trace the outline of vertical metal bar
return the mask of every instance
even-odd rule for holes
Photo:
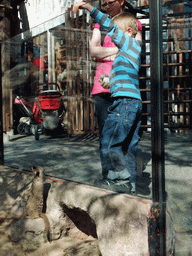
[[[48,83],[54,82],[52,80],[52,57],[51,42],[51,34],[49,30],[47,30],[47,43],[48,59]]]
[[[151,107],[152,129],[152,192],[153,200],[152,213],[156,212],[156,219],[155,226],[156,233],[155,240],[152,247],[151,255],[158,256],[166,255],[166,213],[165,182],[164,154],[164,138],[163,115],[163,61],[162,38],[162,0],[154,0],[150,2],[150,32],[151,45],[150,43],[151,51]]]
[[[2,106],[3,102],[2,95],[2,71],[1,60],[2,62],[1,53],[1,42],[0,44],[0,98],[1,102],[0,107],[0,165],[3,165],[4,163],[4,155],[3,140],[3,119]]]
[[[55,60],[55,39],[52,33],[49,31],[50,35],[51,43],[51,60],[52,76],[52,80],[51,82],[55,83],[57,82],[56,77],[55,69],[56,65]],[[55,89],[57,89],[56,87]]]

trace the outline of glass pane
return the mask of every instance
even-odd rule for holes
[[[69,15],[69,24],[62,24],[44,32],[38,33],[38,27],[35,32],[29,31],[3,42],[2,49],[4,56],[2,68],[3,80],[3,114],[5,138],[4,147],[5,165],[31,174],[31,166],[39,165],[45,168],[45,177],[74,181],[115,191],[130,194],[130,188],[121,183],[122,186],[111,186],[94,183],[99,179],[103,179],[100,155],[100,143],[95,104],[97,99],[92,93],[96,69],[98,63],[96,59],[91,57],[89,46],[89,41],[92,35],[92,25],[87,22],[88,18],[82,15],[76,20]],[[191,189],[191,163],[190,159],[191,149],[191,44],[191,18],[186,18],[185,22],[175,24],[171,15],[164,24],[163,33],[164,94],[165,150],[165,163],[167,202],[172,211],[177,234],[176,252],[190,252],[191,232],[191,211],[190,207]],[[143,103],[143,112],[137,156],[137,179],[136,183],[138,200],[152,199],[152,165],[151,142],[151,88],[150,45],[150,27],[149,20],[141,17],[143,28],[143,42],[142,69],[140,76],[140,85]],[[187,28],[180,38],[174,37],[175,30],[183,29],[186,25]],[[180,46],[180,50],[175,46]]]
[[[97,65],[95,59],[91,58],[89,50],[89,42],[92,31],[85,29],[69,28],[63,25],[61,25],[55,28],[37,36],[31,37],[29,32],[15,37],[7,41],[3,44],[3,48],[7,55],[7,59],[10,59],[10,69],[5,71],[5,78],[9,87],[9,93],[12,94],[13,102],[11,103],[13,108],[13,136],[14,140],[5,145],[5,164],[14,167],[30,170],[30,166],[35,165],[44,166],[46,175],[80,182],[94,185],[95,180],[102,177],[102,171],[100,159],[98,127],[95,115],[94,96],[92,96],[92,91],[95,72]],[[151,197],[149,185],[151,184],[151,170],[145,173],[145,166],[149,163],[151,157],[149,140],[151,135],[139,133],[142,138],[139,148],[138,161],[138,170],[139,182],[138,189],[140,196]],[[123,185],[120,190],[130,193],[130,189]],[[108,188],[116,191],[120,188],[112,186]],[[145,153],[141,148],[145,145]]]

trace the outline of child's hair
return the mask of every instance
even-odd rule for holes
[[[132,14],[128,13],[121,13],[117,15],[112,19],[115,24],[117,24],[118,28],[122,30],[125,33],[126,32],[128,27],[132,28],[133,33],[132,36],[135,37],[138,31],[138,24],[136,19]]]

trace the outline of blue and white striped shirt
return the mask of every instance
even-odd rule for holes
[[[122,32],[112,20],[108,16],[108,15],[101,12],[95,7],[91,13],[92,18],[103,27],[107,34],[117,46],[119,50],[113,63],[112,69],[110,75],[110,90],[113,97],[128,97],[135,98],[141,100],[141,96],[139,86],[139,74],[140,62],[141,46],[141,42],[137,40]]]

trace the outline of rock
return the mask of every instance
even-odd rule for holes
[[[64,181],[59,185],[53,186],[48,196],[47,205],[47,212],[54,222],[57,228],[66,229],[72,229],[77,228],[88,236],[98,239],[98,243],[100,251],[103,256],[142,255],[148,255],[149,249],[148,239],[149,233],[148,223],[150,211],[152,204],[151,200],[144,199],[126,194],[120,194],[90,186],[73,182]],[[174,228],[173,221],[171,217],[171,213],[169,210],[169,218],[167,218],[167,234],[169,234],[167,242],[167,251],[173,252],[175,239],[174,238]],[[75,225],[70,224],[71,220]],[[173,255],[172,253],[168,255]]]
[[[47,206],[47,212],[52,219],[55,216],[58,221],[58,224],[61,228],[61,219],[64,218],[64,213],[74,222],[77,228],[88,235],[92,235],[94,238],[98,238],[99,248],[101,252],[102,256],[112,256],[129,255],[148,253],[148,216],[151,204],[151,200],[142,200],[135,197],[124,194],[118,194],[86,185],[81,184],[77,184],[73,182],[63,182],[62,184],[54,188],[52,188],[48,197]]]

